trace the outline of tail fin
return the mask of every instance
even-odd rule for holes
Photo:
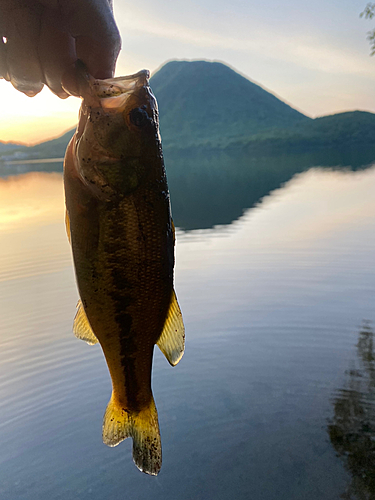
[[[138,469],[148,474],[157,475],[160,470],[162,461],[161,443],[157,412],[153,397],[149,406],[138,412],[133,413],[119,405],[114,399],[113,394],[105,412],[103,423],[103,442],[107,445],[112,447],[117,445],[122,441],[128,437],[132,437],[133,441],[133,460]]]

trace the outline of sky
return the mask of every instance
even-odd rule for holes
[[[293,0],[258,2],[251,0],[173,0],[145,0],[138,2],[127,0],[114,0],[115,16],[121,33],[123,46],[116,68],[116,76],[133,73],[145,68],[153,73],[166,62],[173,59],[206,60],[221,61],[307,115],[313,117],[357,109],[375,112],[374,90],[375,86],[375,57],[370,57],[370,47],[366,34],[375,26],[374,22],[359,17],[366,4],[366,0]],[[29,98],[14,90],[9,83],[0,79],[0,141],[15,141],[30,144],[58,136],[76,124],[80,99],[71,97],[62,101],[45,88],[37,97]]]

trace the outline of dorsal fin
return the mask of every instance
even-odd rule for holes
[[[173,289],[172,297],[169,309],[162,333],[157,343],[158,346],[169,362],[173,367],[177,364],[183,356],[185,343],[185,331],[181,312],[174,289]]]
[[[82,300],[78,300],[77,307],[77,311],[74,319],[73,328],[73,332],[76,337],[86,342],[90,345],[94,345],[94,344],[98,343],[98,340],[93,332],[85,312],[81,301]]]

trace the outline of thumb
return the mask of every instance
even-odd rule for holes
[[[77,58],[82,60],[86,66],[90,74],[97,78],[107,78],[113,76],[116,62],[121,46],[121,39],[120,34],[113,16],[111,6],[107,0],[60,0],[59,4],[65,20],[67,29],[76,42],[76,52]]]

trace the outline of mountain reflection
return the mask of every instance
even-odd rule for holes
[[[364,323],[359,334],[357,349],[358,360],[347,373],[347,380],[344,388],[337,391],[334,400],[334,418],[327,427],[331,442],[337,453],[345,462],[345,466],[352,476],[351,483],[341,498],[349,500],[355,499],[366,500],[371,500],[375,498],[375,367],[374,332],[369,323]]]
[[[304,153],[291,155],[282,150],[278,156],[247,156],[243,152],[236,150],[229,153],[189,151],[184,155],[167,150],[165,154],[169,187],[171,193],[172,209],[175,225],[186,230],[211,228],[217,225],[227,225],[241,217],[245,209],[252,207],[263,197],[289,180],[297,173],[303,172],[313,167],[344,167],[355,171],[371,163],[375,157],[375,148],[361,149],[356,148],[345,151],[324,150],[311,153]]]
[[[168,180],[171,195],[172,209],[175,226],[185,230],[206,229],[219,225],[228,225],[242,216],[245,210],[252,207],[262,198],[288,181],[297,173],[306,171],[312,167],[342,167],[352,170],[357,170],[369,165],[375,160],[375,147],[332,150],[323,150],[290,155],[285,148],[280,150],[280,154],[272,156],[261,154],[249,156],[239,149],[224,152],[219,150],[211,151],[195,149],[191,150],[174,150],[166,148],[165,155]],[[58,163],[56,159],[51,162],[45,160],[40,163],[17,162],[17,164],[0,163],[0,177],[29,172],[62,172],[62,162]]]

